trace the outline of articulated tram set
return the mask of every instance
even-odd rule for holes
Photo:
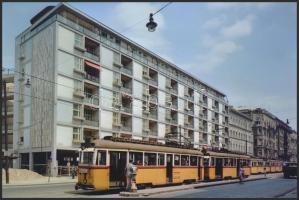
[[[262,159],[255,158],[245,155],[238,155],[238,154],[209,151],[204,153],[197,149],[178,148],[166,146],[124,142],[109,140],[93,140],[94,146],[79,151],[78,180],[74,189],[103,190],[108,190],[112,188],[125,187],[125,167],[131,158],[138,168],[136,179],[136,183],[138,187],[197,182],[204,181],[213,181],[238,178],[239,166],[243,167],[245,176],[249,176],[252,174],[264,173],[264,167],[268,173],[282,172],[282,161],[274,160],[265,161]]]

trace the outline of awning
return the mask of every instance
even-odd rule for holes
[[[95,64],[86,60],[85,59],[85,64],[86,64],[91,67],[96,68],[98,70],[100,70],[100,65]]]

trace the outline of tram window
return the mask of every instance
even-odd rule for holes
[[[189,156],[183,155],[181,155],[181,166],[189,166]]]
[[[223,166],[229,166],[229,163],[228,158],[224,158]]]
[[[191,156],[190,159],[190,166],[197,166],[197,160],[198,160],[197,156]]]
[[[180,165],[180,155],[174,155],[174,165]]]
[[[214,166],[215,160],[215,158],[213,157],[211,157],[211,166]]]
[[[158,154],[158,165],[160,165],[164,166],[165,155],[163,154]]]
[[[143,153],[141,152],[130,152],[129,155],[129,159],[132,159],[133,160],[133,164],[134,163],[137,165],[143,165]]]
[[[83,154],[83,160],[82,158],[83,162],[81,163],[86,164],[93,164],[93,153],[95,152],[82,152]]]
[[[209,159],[208,158],[204,158],[203,163],[204,167],[208,167],[209,165]]]
[[[156,165],[156,160],[157,162],[156,155],[155,153],[154,153],[145,153],[144,156],[144,165]]]
[[[99,165],[106,165],[106,151],[98,151],[97,155],[96,164]]]

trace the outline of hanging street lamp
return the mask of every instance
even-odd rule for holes
[[[158,24],[155,22],[154,23],[153,15],[154,14],[150,13],[149,21],[146,25],[146,27],[147,27],[149,32],[154,32]]]

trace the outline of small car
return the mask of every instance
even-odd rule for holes
[[[283,165],[283,170],[284,178],[289,178],[291,176],[296,176],[297,178],[297,163],[295,162],[285,162]]]

